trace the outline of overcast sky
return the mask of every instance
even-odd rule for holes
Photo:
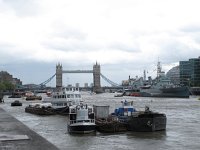
[[[20,78],[24,84],[31,83],[40,83],[46,80],[55,73],[55,67],[58,62],[62,63],[64,70],[83,69],[91,70],[96,61],[101,64],[101,73],[116,83],[121,83],[122,80],[127,79],[129,75],[132,77],[143,75],[143,69],[148,70],[148,75],[155,75],[156,64],[159,58],[162,64],[163,70],[167,71],[181,60],[187,60],[190,58],[196,58],[200,56],[200,8],[200,0],[0,0],[0,70],[7,71],[15,77]],[[91,83],[93,79],[91,74],[64,74],[64,85],[78,82],[83,83]],[[55,82],[51,82],[50,85],[55,87]]]

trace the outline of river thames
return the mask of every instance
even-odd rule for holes
[[[20,107],[11,107],[10,105],[15,99],[4,97],[5,103],[0,104],[1,109],[2,108],[30,128],[39,134],[62,150],[123,150],[170,150],[200,150],[200,144],[199,140],[200,134],[200,100],[198,100],[198,97],[190,97],[189,99],[165,98],[153,98],[131,97],[114,97],[114,93],[106,93],[94,95],[90,95],[89,93],[82,93],[83,101],[90,105],[110,105],[110,113],[114,111],[114,109],[121,105],[121,101],[124,100],[133,101],[134,105],[137,110],[144,110],[145,105],[150,106],[151,110],[159,112],[165,113],[167,117],[167,126],[166,131],[152,132],[129,132],[113,134],[105,134],[97,132],[95,133],[82,135],[72,134],[68,134],[67,129],[67,123],[68,117],[66,116],[55,115],[51,116],[38,116],[33,114],[25,113],[25,107],[31,102],[24,99],[19,99],[24,105]],[[41,102],[39,101],[33,101],[36,102]]]

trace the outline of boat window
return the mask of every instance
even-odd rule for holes
[[[75,113],[75,109],[71,109],[71,113]]]
[[[57,103],[57,106],[63,106],[63,103]]]
[[[92,108],[88,108],[88,113],[91,113],[92,112]]]
[[[79,120],[76,122],[89,122],[89,120]]]
[[[57,106],[57,103],[52,103],[53,106]]]
[[[67,98],[70,98],[70,95],[68,93]]]
[[[77,98],[80,98],[80,95],[79,94],[75,94],[76,99]]]
[[[65,98],[65,95],[62,95],[62,98]]]
[[[70,98],[74,98],[74,95],[72,94],[70,94]]]

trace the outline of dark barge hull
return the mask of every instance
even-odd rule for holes
[[[54,107],[54,111],[56,114],[63,115],[68,115],[69,113],[69,106],[65,106],[67,107],[55,108]]]
[[[167,119],[165,114],[144,114],[140,115],[136,117],[137,116],[132,116],[128,118],[127,125],[127,130],[131,131],[142,132],[150,132],[157,131],[166,130],[166,125]]]
[[[42,97],[40,96],[29,96],[31,97],[26,97],[26,101],[41,100],[42,100]]]
[[[26,107],[25,110],[25,112],[34,114],[39,115],[52,115],[56,114],[53,109],[45,108],[38,108],[30,107]]]
[[[11,103],[11,106],[22,106],[22,103]]]
[[[107,122],[99,121],[96,120],[96,130],[100,132],[107,133],[123,132],[127,131],[126,124],[122,123],[118,121]]]

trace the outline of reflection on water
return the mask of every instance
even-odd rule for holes
[[[145,105],[148,105],[154,111],[165,113],[167,117],[167,127],[166,131],[152,132],[129,132],[113,134],[108,134],[96,132],[94,133],[82,135],[74,134],[69,134],[67,131],[67,124],[68,116],[61,116],[57,115],[53,116],[39,116],[27,113],[25,113],[24,108],[31,102],[21,99],[23,106],[21,107],[11,107],[10,103],[16,99],[11,99],[5,98],[5,104],[0,104],[0,108],[1,107],[26,125],[58,147],[62,150],[70,149],[71,150],[104,150],[111,149],[120,150],[122,149],[131,150],[135,149],[140,150],[148,149],[152,150],[156,149],[165,150],[179,150],[186,149],[199,150],[200,145],[199,142],[199,138],[200,132],[199,128],[200,120],[200,102],[197,97],[192,97],[189,99],[159,98],[152,98],[130,97],[114,97],[114,94],[110,93],[99,94],[95,95],[91,95],[87,93],[83,93],[83,100],[90,105],[110,105],[110,112],[113,112],[115,108],[119,107],[122,100],[130,100],[134,102],[134,105],[137,110],[144,110]]]
[[[166,136],[167,136],[166,131],[159,131],[155,132],[127,132],[127,138],[130,139],[134,138],[135,139],[148,139],[159,140],[163,139],[161,140],[165,140]]]

